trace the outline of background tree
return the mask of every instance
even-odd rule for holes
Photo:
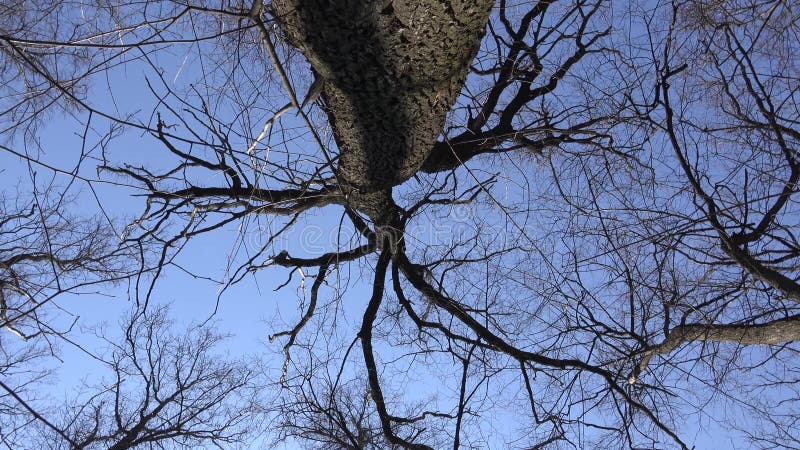
[[[42,412],[35,411],[33,404],[18,398],[16,409],[27,409],[31,419],[26,425],[5,436],[4,444],[10,448],[129,449],[197,448],[208,445],[217,447],[228,446],[254,439],[260,432],[255,426],[260,411],[256,371],[245,361],[222,357],[216,351],[225,338],[204,327],[195,327],[180,332],[168,318],[166,308],[154,306],[150,312],[137,311],[121,323],[122,337],[113,339],[100,335],[110,350],[100,361],[100,370],[109,376],[98,385],[88,385],[68,404]]]
[[[48,322],[47,315],[57,298],[66,294],[78,295],[91,293],[99,284],[120,281],[137,268],[130,259],[135,257],[130,248],[118,241],[111,224],[99,220],[82,218],[70,211],[77,206],[68,192],[61,192],[52,186],[41,192],[35,192],[31,195],[18,193],[14,196],[4,195],[0,198],[0,320],[3,327],[25,340],[40,334],[58,334],[62,332]]]
[[[129,185],[144,198],[144,212],[124,234],[130,246],[157,246],[152,283],[178,266],[181,249],[206,235],[221,236],[235,227],[238,234],[221,281],[227,289],[270,270],[290,272],[278,290],[299,285],[298,316],[286,326],[274,325],[269,338],[281,345],[282,370],[274,382],[282,399],[271,407],[283,426],[277,437],[304,437],[310,446],[427,448],[460,447],[690,447],[684,424],[708,416],[731,424],[762,446],[790,445],[795,412],[798,275],[797,206],[797,7],[786,2],[654,2],[630,7],[597,1],[529,2],[392,1],[363,3],[279,2],[149,2],[116,6],[82,4],[82,14],[58,7],[37,21],[2,25],[7,110],[34,125],[48,103],[26,109],[41,92],[71,109],[87,131],[83,175],[95,162],[103,181]],[[119,79],[118,66],[147,73],[141,84],[153,98],[128,105],[113,101],[132,81]],[[139,132],[147,154],[116,153],[107,139],[121,128]],[[298,245],[297,234],[314,221],[333,236],[321,250]],[[109,101],[85,95],[75,88],[100,81],[111,90]],[[8,146],[7,151],[41,165],[43,159]],[[13,125],[6,133],[34,133],[35,128]],[[137,299],[148,305],[153,283]],[[748,413],[726,417],[721,406]]]
[[[70,199],[52,187],[32,194],[0,195],[0,323],[5,331],[1,339],[0,368],[3,378],[0,382],[0,400],[2,411],[0,440],[7,446],[14,441],[13,437],[38,420],[25,405],[24,398],[38,397],[35,390],[49,374],[44,361],[52,357],[60,337],[66,336],[78,319],[57,320],[52,315],[59,310],[61,296],[87,294],[100,283],[113,281],[123,277],[128,264],[123,259],[124,249],[114,245],[114,241],[104,225],[93,220],[82,220],[69,213]]]

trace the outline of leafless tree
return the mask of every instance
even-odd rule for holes
[[[105,181],[128,185],[144,198],[144,212],[125,231],[128,245],[158,246],[153,284],[189,242],[237,229],[237,245],[227,259],[226,287],[266,271],[289,274],[276,288],[285,294],[299,284],[297,319],[270,331],[283,367],[276,379],[279,437],[307,438],[309,446],[331,445],[345,448],[544,447],[691,447],[683,427],[694,418],[710,416],[731,424],[763,447],[798,444],[791,430],[797,415],[798,245],[798,7],[786,1],[658,1],[630,6],[598,1],[411,1],[345,2],[275,0],[271,2],[150,2],[116,5],[80,4],[94,20],[88,25],[70,9],[55,8],[38,23],[0,26],[8,110],[34,124],[48,104],[31,100],[36,94],[74,109],[87,129],[100,130],[104,123],[136,131],[156,157],[117,152],[107,142],[88,153]],[[146,71],[142,88],[152,99],[130,107],[90,96],[76,88],[100,82],[115,96],[122,85],[116,66]],[[303,228],[313,223],[332,237],[313,249],[303,245]],[[8,146],[5,150],[39,165],[43,161]],[[722,405],[745,413],[725,417]]]
[[[103,381],[85,386],[84,391],[67,405],[50,405],[45,412],[35,411],[35,403],[19,398],[19,403],[33,415],[28,428],[11,437],[14,448],[139,449],[197,448],[203,444],[227,449],[260,433],[257,421],[261,411],[258,400],[257,371],[245,361],[228,359],[216,353],[224,338],[207,327],[195,327],[179,332],[169,318],[166,307],[154,307],[148,312],[138,311],[121,324],[122,338],[102,337],[110,349],[98,366],[98,372],[106,374]],[[100,380],[100,375],[96,373],[93,379]]]
[[[46,347],[28,342],[24,345],[19,345],[17,336],[11,337],[8,333],[4,333],[0,336],[2,364],[0,366],[0,374],[2,378],[0,386],[0,442],[6,448],[13,448],[10,444],[16,442],[19,435],[36,426],[36,417],[32,416],[30,412],[21,407],[19,400],[23,397],[28,398],[35,396],[36,389],[49,373],[39,364],[50,356]]]
[[[113,234],[113,228],[107,223],[100,220],[82,218],[71,211],[77,204],[68,194],[51,187],[42,192],[0,196],[0,325],[24,340],[40,334],[56,334],[60,333],[45,319],[59,295],[90,293],[95,285],[109,283],[125,278],[139,266],[130,260],[136,255]]]

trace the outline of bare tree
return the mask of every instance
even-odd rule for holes
[[[57,298],[66,293],[73,294],[90,293],[95,285],[123,280],[138,267],[132,260],[135,256],[126,244],[121,243],[110,224],[101,220],[81,218],[70,210],[76,207],[74,198],[51,187],[41,192],[35,192],[31,195],[18,194],[14,196],[2,195],[0,199],[0,325],[20,338],[27,339],[40,334],[58,334],[59,330],[53,327],[46,318]]]
[[[48,362],[58,357],[60,344],[76,345],[71,332],[80,317],[60,318],[53,313],[68,313],[69,309],[59,305],[62,297],[92,294],[145,269],[133,259],[137,256],[113,231],[113,226],[102,219],[83,219],[71,212],[77,206],[74,198],[51,187],[43,192],[2,198],[0,228],[0,315],[4,329],[1,366],[2,432],[0,440],[7,448],[115,448],[194,448],[200,443],[210,442],[218,446],[239,442],[245,434],[258,434],[247,427],[258,414],[255,399],[255,372],[243,363],[219,359],[213,353],[224,337],[200,326],[178,335],[168,318],[166,309],[154,307],[146,311],[137,310],[120,326],[121,342],[100,336],[113,350],[107,357],[93,355],[113,377],[111,381],[85,388],[87,393],[65,409],[40,393],[56,375],[47,369]]]
[[[28,428],[19,431],[14,448],[18,448],[131,449],[197,448],[202,445],[212,445],[218,448],[229,448],[259,434],[257,419],[260,413],[256,370],[245,361],[228,359],[216,353],[224,338],[207,327],[194,327],[181,332],[171,323],[166,307],[154,307],[148,312],[137,311],[121,324],[123,339],[102,337],[111,348],[98,368],[108,376],[97,384],[86,385],[83,393],[66,405],[49,405],[46,413],[38,413]],[[34,414],[34,406],[28,402],[22,404]]]
[[[387,448],[395,449],[401,447],[388,441],[385,437],[376,411],[372,405],[371,394],[367,382],[364,378],[331,380],[323,376],[310,377],[309,374],[299,374],[296,378],[286,381],[282,387],[286,392],[279,406],[284,413],[280,415],[278,442],[294,438],[299,440],[308,448],[374,449]],[[408,441],[433,440],[444,446],[446,442],[439,433],[443,430],[433,430],[425,427],[424,416],[418,420],[394,424],[392,432],[397,435],[405,436]]]
[[[297,319],[271,331],[283,364],[274,386],[283,397],[272,409],[282,425],[277,436],[307,439],[308,445],[352,448],[569,447],[691,447],[683,428],[688,418],[708,415],[730,423],[763,447],[793,443],[798,329],[798,129],[797,7],[785,1],[739,2],[674,1],[628,6],[598,1],[469,2],[461,1],[301,2],[277,0],[271,3],[212,1],[82,5],[99,19],[90,26],[48,30],[42,25],[0,27],[7,89],[16,91],[7,111],[19,111],[35,92],[50,92],[84,114],[86,128],[107,122],[136,131],[161,152],[157,158],[115,153],[108,144],[91,153],[104,180],[129,185],[145,199],[144,211],[124,235],[130,245],[157,245],[154,284],[188,242],[235,227],[241,236],[226,261],[226,287],[264,271],[289,272],[279,291],[299,282]],[[116,65],[147,71],[142,87],[153,100],[129,109],[76,93],[75,86],[101,81],[114,93],[120,84]],[[331,232],[321,250],[301,247],[296,236],[317,217]],[[767,427],[763,432],[704,404],[735,407]],[[60,9],[45,17],[66,25],[80,20],[68,10]],[[26,84],[7,76],[10,67],[39,81]],[[6,148],[36,165],[42,161]],[[43,106],[26,115],[32,122]]]
[[[50,356],[45,345],[33,345],[29,342],[19,346],[19,339],[15,336],[11,337],[9,333],[3,333],[0,337],[0,356],[2,363],[0,367],[0,424],[0,442],[6,448],[12,448],[19,436],[26,433],[32,428],[36,427],[37,418],[22,406],[19,401],[25,398],[35,398],[36,389],[43,380],[47,378],[48,372],[39,364]]]

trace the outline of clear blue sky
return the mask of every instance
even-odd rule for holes
[[[268,344],[267,336],[294,323],[299,315],[298,304],[313,280],[308,278],[303,285],[297,275],[286,289],[276,293],[272,290],[286,280],[287,271],[281,269],[260,271],[232,287],[220,297],[220,284],[190,276],[172,266],[159,278],[152,301],[172,304],[172,315],[180,327],[207,320],[220,302],[212,321],[220,332],[232,334],[225,349],[233,356],[256,355],[265,359],[277,380],[283,359],[281,340]],[[223,281],[245,256],[242,244],[256,248],[264,234],[255,223],[244,229],[235,223],[222,230],[193,239],[176,261],[200,275]],[[95,106],[119,116],[137,111],[138,120],[147,120],[156,100],[146,91],[144,75],[153,73],[139,62],[109,72],[109,82],[116,90],[109,91],[105,80],[96,80],[89,95]],[[55,319],[65,324],[78,315],[83,328],[76,328],[70,336],[90,349],[97,341],[88,329],[103,323],[115,324],[130,306],[128,285],[105,289],[102,295],[63,296],[57,304],[67,312]],[[104,175],[94,184],[99,200],[85,183],[77,182],[70,188],[78,197],[74,214],[95,216],[101,209],[123,222],[136,216],[142,211],[143,203],[135,190],[104,183],[115,178]],[[41,161],[56,167],[73,167],[85,143],[81,136],[88,115],[80,113],[76,118],[54,115],[41,130]],[[332,206],[322,212],[307,215],[284,240],[275,246],[275,250],[286,248],[296,256],[313,256],[334,247],[341,210]],[[55,364],[57,381],[48,387],[47,395],[68,400],[82,380],[90,383],[98,368],[90,359],[68,343],[62,343],[63,364]],[[748,448],[747,443],[732,437],[724,428],[707,417],[687,416],[680,435],[699,449]],[[153,138],[131,129],[112,141],[109,149],[116,161],[143,162],[157,165],[165,152]],[[191,45],[184,45],[161,57],[159,63],[164,69],[164,79],[176,86],[199,78],[203,62],[194,58]],[[369,266],[352,265],[352,284],[342,300],[342,320],[351,325],[357,324],[368,294]],[[10,193],[19,186],[30,190],[29,167],[25,162],[0,150],[0,189]],[[512,427],[514,411],[506,411],[494,417],[499,436],[486,438],[498,448],[503,448],[502,433]],[[33,166],[40,184],[51,181],[65,187],[71,180],[63,174],[53,174],[44,167]],[[418,236],[422,243],[436,240],[436,219],[423,222]],[[420,384],[419,392],[406,393],[411,398],[442,388],[450,379]],[[94,117],[91,124],[98,132],[89,134],[88,142],[93,144],[109,125],[105,119]],[[93,160],[82,165],[81,175],[93,180],[98,179]],[[304,127],[291,111],[283,119],[285,128]],[[17,150],[35,147],[34,143],[18,140],[7,145]],[[709,416],[736,412],[710,409]],[[310,140],[302,140],[291,145],[314,146]],[[714,402],[710,408],[722,408],[723,402]],[[367,283],[359,276],[359,270],[367,276]],[[299,87],[309,80],[296,80]],[[507,184],[509,191],[520,187]]]

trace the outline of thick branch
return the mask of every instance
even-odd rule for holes
[[[353,261],[362,257],[375,251],[377,247],[373,242],[353,249],[340,252],[332,252],[326,253],[315,258],[304,258],[292,257],[286,252],[281,252],[273,258],[273,262],[278,265],[285,267],[306,267],[323,266],[325,267],[343,262]]]
[[[684,449],[689,449],[678,436],[667,426],[647,407],[632,397],[616,383],[618,377],[612,372],[577,359],[558,359],[519,349],[494,333],[474,318],[459,304],[454,300],[444,295],[424,280],[418,266],[410,262],[405,254],[400,254],[395,257],[395,262],[411,284],[431,301],[468,327],[482,340],[493,346],[495,350],[505,354],[521,362],[527,361],[549,367],[560,369],[573,369],[587,372],[600,376],[614,392],[621,396],[632,406],[642,412],[660,429],[672,438]]]
[[[396,435],[392,429],[393,416],[388,413],[379,378],[372,343],[372,328],[383,298],[386,273],[390,260],[391,253],[387,250],[383,250],[376,265],[372,296],[364,313],[359,336],[361,340],[363,354],[367,371],[371,394],[380,418],[383,433],[389,441],[404,448],[414,450],[432,450],[430,446],[410,442]]]
[[[718,342],[737,343],[743,345],[775,345],[783,343],[800,341],[800,314],[786,318],[780,319],[761,324],[747,325],[737,325],[721,324],[717,325],[689,324],[678,326],[673,328],[666,340],[643,353],[641,362],[637,365],[627,381],[631,384],[635,383],[638,376],[648,365],[653,356],[669,354],[685,343],[694,342]]]

